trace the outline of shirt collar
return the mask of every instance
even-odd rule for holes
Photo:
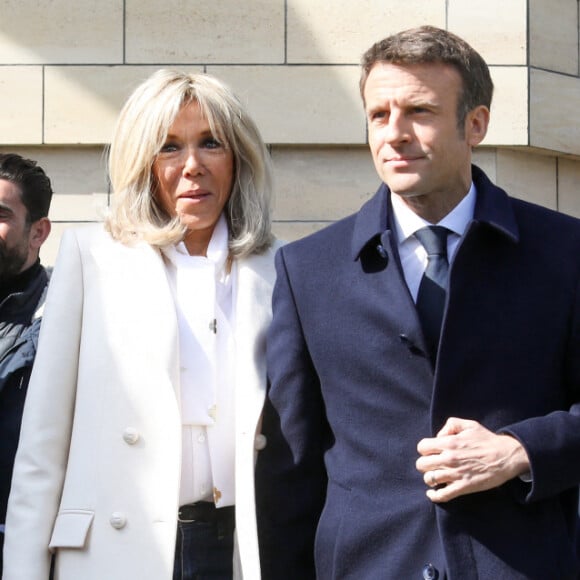
[[[391,195],[391,200],[395,229],[398,242],[402,243],[412,236],[420,229],[431,224],[412,211],[406,203],[397,195]],[[467,228],[468,224],[472,221],[474,214],[476,199],[476,190],[473,182],[467,194],[454,209],[436,224],[445,227],[454,233],[461,237]]]
[[[388,238],[395,236],[393,213],[389,190],[383,182],[374,196],[364,204],[357,213],[346,219],[354,219],[351,248],[351,255],[353,260],[359,259],[365,248],[370,247],[376,248],[375,241],[383,242],[383,246],[388,247]],[[512,242],[516,244],[519,240],[519,231],[513,208],[513,203],[505,191],[491,183],[483,171],[474,165],[472,169],[473,182],[477,191],[473,216],[473,223],[488,227]]]
[[[208,245],[207,252],[207,256],[190,256],[184,242],[180,242],[174,246],[167,247],[162,250],[169,260],[177,266],[184,267],[194,267],[209,263],[213,263],[216,268],[216,272],[220,272],[223,268],[227,260],[229,249],[229,233],[226,217],[222,214],[217,222]]]

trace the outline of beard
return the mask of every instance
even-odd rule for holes
[[[4,240],[0,240],[0,283],[5,283],[13,278],[20,273],[28,258],[28,250],[26,242],[24,241],[18,245],[9,248]]]

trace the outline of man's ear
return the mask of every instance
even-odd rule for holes
[[[48,237],[51,231],[51,222],[47,217],[43,217],[36,221],[31,224],[29,240],[30,248],[34,250],[39,250],[42,245]]]
[[[480,105],[471,110],[467,115],[465,124],[466,132],[466,137],[470,146],[474,147],[480,144],[486,136],[490,118],[490,111],[486,106]]]

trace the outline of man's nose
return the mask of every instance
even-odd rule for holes
[[[391,111],[388,121],[385,127],[385,140],[392,145],[401,142],[408,141],[410,137],[410,133],[408,120],[405,117],[404,113],[397,111]]]

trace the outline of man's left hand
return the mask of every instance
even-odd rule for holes
[[[494,488],[529,471],[529,460],[526,452],[520,442],[510,435],[493,433],[475,421],[451,417],[435,437],[422,439],[416,447],[420,455],[415,467],[424,475],[424,481],[429,487],[427,494],[430,500],[436,503],[446,502],[457,497]]]

